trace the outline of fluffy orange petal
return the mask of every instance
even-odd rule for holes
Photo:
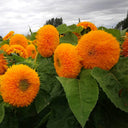
[[[89,22],[81,22],[76,25],[79,26],[80,26],[84,28],[85,29],[90,28],[92,30],[97,30],[97,28],[93,23]]]
[[[5,45],[2,45],[0,49],[6,52],[9,47],[9,45],[7,44],[3,44]]]
[[[28,58],[28,54],[25,48],[20,45],[12,45],[6,50],[7,54],[11,55],[9,54],[14,53],[15,53],[24,58]]]
[[[81,39],[80,39],[76,48],[78,50],[78,54],[83,58],[82,65],[83,63],[84,68],[91,69],[95,67],[98,67],[107,70],[111,69],[118,61],[120,54],[120,48],[119,43],[116,39],[115,37],[114,37],[110,34],[106,32],[99,30],[95,31],[92,31],[87,34],[83,35]]]
[[[56,48],[59,44],[59,34],[56,28],[52,25],[46,25],[42,27],[38,30],[36,37],[37,41],[37,48],[40,54],[44,57],[48,57],[52,56]]]
[[[58,75],[61,77],[74,78],[76,78],[80,72],[81,69],[80,58],[77,53],[76,48],[75,50],[75,46],[72,45],[67,43],[63,43],[59,45],[56,49],[54,55],[54,66]]]
[[[26,48],[28,55],[28,57],[32,57],[34,59],[36,56],[37,52],[35,46],[33,44],[29,44]]]
[[[4,38],[3,36],[3,40],[8,40],[9,39],[13,36],[14,32],[15,31],[10,31]]]
[[[126,56],[124,57],[128,57],[128,38],[126,38],[123,43],[122,46],[122,50],[121,55]]]
[[[14,106],[21,107],[27,106],[31,104],[36,96],[39,90],[40,84],[39,78],[37,72],[36,74],[35,70],[34,70],[27,66],[22,64],[18,65],[13,65],[12,67],[8,68],[7,72],[6,72],[2,78],[1,83],[1,94],[4,101]]]
[[[20,45],[24,47],[25,48],[26,48],[28,44],[28,40],[27,39],[24,35],[20,34],[15,34],[10,40],[9,44],[12,45]]]
[[[0,75],[4,74],[6,71],[8,67],[7,64],[7,62],[4,57],[3,54],[0,54]]]

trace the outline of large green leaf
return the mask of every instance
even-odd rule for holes
[[[76,26],[75,24],[68,26],[66,24],[62,24],[58,26],[57,29],[59,32],[59,34],[65,34],[69,32],[74,32],[79,33],[84,29],[80,26]]]
[[[69,107],[65,96],[60,96],[62,97],[58,97],[55,99],[54,100],[51,104],[51,114],[48,121],[47,126],[47,128],[77,128],[79,127],[79,123],[78,123]]]
[[[67,32],[68,30],[68,28],[66,24],[62,24],[58,26],[57,29],[59,33],[59,34],[63,34]]]
[[[65,34],[65,36],[60,38],[60,43],[69,43],[75,45],[77,44],[77,40],[78,40],[76,36],[76,35],[71,32],[69,32]]]
[[[2,101],[0,104],[0,123],[3,121],[5,113],[4,103]]]
[[[111,101],[115,104],[115,106],[126,112],[128,112],[128,99],[127,101],[128,97],[128,90],[126,89],[122,90],[123,87],[118,79],[114,74],[109,71],[106,71],[99,68],[94,68],[92,71],[92,76],[96,79],[100,86],[106,94]]]
[[[18,124],[18,120],[16,116],[16,113],[14,111],[10,111],[10,109],[6,109],[6,113],[4,119],[0,125],[0,128],[19,128]]]
[[[58,77],[58,79],[62,84],[63,87],[66,94],[67,99],[70,107],[76,118],[83,128],[91,112],[95,106],[97,102],[99,90],[98,91],[98,86],[96,82],[92,77],[90,74],[90,70],[83,70],[80,76],[80,80],[78,79],[72,79],[60,77]]]
[[[35,100],[35,104],[37,112],[38,113],[40,113],[43,109],[49,105],[49,96],[50,98],[49,94],[44,91],[45,90],[40,89],[40,90]]]
[[[120,83],[122,87],[124,87],[128,88],[128,57],[120,57],[119,61],[118,62],[111,70],[112,74],[113,73]]]
[[[59,95],[60,95],[63,90],[60,83],[56,78],[57,75],[54,67],[53,57],[48,58],[44,58],[39,55],[38,59],[37,57],[38,68],[37,66],[37,71],[39,75],[40,79],[40,88],[45,91],[50,95],[50,99],[55,97]]]
[[[84,29],[80,26],[76,26],[75,24],[68,26],[69,30],[69,32],[72,32],[79,33]]]
[[[116,108],[114,104],[108,99],[106,95],[103,91],[104,90],[100,89],[100,92],[98,101],[96,106],[90,116],[88,124],[89,123],[94,124],[92,125],[96,127],[88,127],[91,128],[128,128],[128,113],[125,112],[120,110],[121,109]]]

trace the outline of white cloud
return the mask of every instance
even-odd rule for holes
[[[94,0],[74,0],[42,0],[21,0],[23,1],[15,0],[3,0],[5,1],[0,1],[0,6],[1,4],[0,10],[1,14],[0,23],[0,35],[4,36],[5,35],[10,31],[15,31],[15,33],[26,34],[29,32],[29,25],[32,29],[32,31],[37,31],[40,27],[44,25],[46,21],[47,20],[51,18],[62,17],[64,22],[65,23],[69,25],[70,24],[77,24],[78,22],[78,18],[80,18],[82,22],[83,21],[89,21],[93,23],[97,26],[104,25],[102,26],[110,27],[114,26],[120,21],[126,17],[128,2],[127,0]]]

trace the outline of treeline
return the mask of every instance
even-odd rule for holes
[[[125,19],[121,21],[116,25],[115,29],[117,29],[121,30],[128,29],[128,13],[127,11],[127,15]],[[127,31],[128,31],[128,30],[127,30]]]

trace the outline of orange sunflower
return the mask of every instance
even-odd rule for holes
[[[82,67],[80,63],[80,57],[79,57],[75,48],[76,47],[72,45],[67,43],[63,43],[59,45],[56,49],[54,53],[54,66],[58,75],[61,77],[74,78],[76,78],[80,72],[81,71],[81,67]]]
[[[10,40],[9,44],[12,45],[20,45],[24,47],[25,48],[26,48],[28,44],[28,40],[27,39],[24,35],[20,34],[15,34]]]
[[[6,71],[8,67],[7,64],[7,62],[4,57],[3,54],[0,54],[0,75],[4,74]]]
[[[81,22],[76,25],[79,26],[80,26],[84,28],[85,29],[91,28],[90,29],[90,30],[94,30],[92,31],[97,30],[97,28],[93,23],[89,22]]]
[[[37,46],[37,40],[36,39],[32,41],[32,44],[36,46]]]
[[[28,57],[32,57],[32,59],[34,59],[37,53],[36,50],[35,46],[33,44],[29,44],[26,48],[28,55]]]
[[[128,32],[126,32],[126,36],[128,39]]]
[[[5,74],[2,78],[1,83],[1,94],[4,101],[14,106],[18,107],[22,107],[30,105],[33,101],[37,94],[39,90],[40,85],[40,81],[37,73],[32,69],[26,65],[21,64],[19,65],[13,65],[12,67],[8,68],[7,72]]]
[[[74,32],[75,35],[77,36],[78,40],[79,41],[83,34],[84,36],[84,34],[89,32],[92,31],[97,30],[97,28],[93,23],[89,22],[84,21],[86,22],[81,22],[77,24],[77,26],[81,26],[83,28],[83,32],[82,30],[81,34],[77,33]]]
[[[126,56],[124,57],[128,57],[128,39],[127,36],[122,45],[122,50],[121,55]]]
[[[6,51],[9,56],[11,53],[15,53],[24,58],[28,58],[28,54],[25,48],[20,45],[12,45],[6,50],[8,51]]]
[[[9,47],[9,45],[7,44],[5,44],[1,46],[0,50],[2,50],[6,52]]]
[[[56,48],[59,44],[59,34],[56,28],[52,25],[46,25],[42,27],[38,30],[36,37],[37,41],[37,48],[40,54],[44,57],[48,57],[52,56]]]
[[[0,89],[1,87],[1,82],[4,75],[0,75]],[[1,96],[1,91],[0,94]]]
[[[4,38],[3,36],[3,40],[7,40],[11,38],[14,34],[14,31],[10,31]]]
[[[98,67],[107,70],[111,69],[118,61],[120,54],[120,49],[119,42],[110,34],[101,30],[96,30],[98,31],[92,31],[87,34],[84,35],[79,41],[76,47],[77,50],[79,55],[83,58],[82,63],[84,67],[84,68],[91,69],[95,67]]]

